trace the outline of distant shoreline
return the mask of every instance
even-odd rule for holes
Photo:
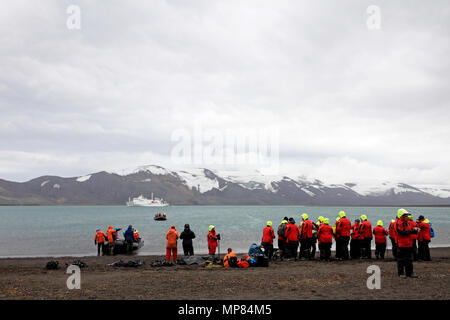
[[[213,206],[232,207],[236,206],[255,207],[261,207],[265,206],[270,207],[332,207],[373,207],[380,208],[384,207],[388,208],[409,207],[444,208],[450,208],[450,204],[446,205],[410,205],[406,204],[392,205],[344,205],[340,204],[334,205],[310,205],[306,204],[288,205],[274,205],[264,204],[260,205],[256,204],[251,204],[247,205],[239,204],[232,205],[228,204],[224,205],[220,204],[179,204],[167,206],[170,207],[193,206]],[[9,207],[7,206],[16,207],[24,207],[43,206],[60,207],[64,206],[77,207],[96,206],[101,207],[127,207],[126,205],[104,204],[0,204],[0,207]],[[166,207],[143,207],[144,208],[168,208]]]

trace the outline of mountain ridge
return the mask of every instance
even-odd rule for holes
[[[441,206],[450,205],[450,187],[441,188],[427,185],[423,187],[400,183],[385,182],[380,185],[363,185],[353,182],[347,182],[340,184],[327,184],[317,179],[310,181],[303,176],[291,177],[286,175],[266,176],[256,171],[244,174],[233,171],[221,171],[202,168],[171,170],[154,164],[115,172],[102,171],[77,177],[63,177],[48,175],[35,178],[25,182],[16,182],[0,179],[0,205],[124,205],[129,197],[148,196],[152,193],[174,205],[337,205],[353,206],[362,205],[368,206],[396,205],[434,205]]]

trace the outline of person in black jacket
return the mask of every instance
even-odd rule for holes
[[[185,257],[186,256],[194,255],[194,252],[192,240],[192,239],[196,238],[194,233],[190,228],[189,224],[185,224],[184,229],[179,238],[183,240],[182,244]]]

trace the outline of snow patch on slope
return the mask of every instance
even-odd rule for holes
[[[87,176],[82,176],[77,178],[76,181],[79,182],[84,182],[90,179],[91,177],[91,175],[85,175]]]
[[[43,187],[44,186],[49,182],[51,181],[49,180],[45,180],[47,181],[42,182],[40,186]]]
[[[214,188],[219,189],[219,183],[216,178],[212,179],[205,175],[204,169],[193,169],[189,172],[185,171],[181,171],[177,172],[178,175],[190,189],[196,188],[196,189],[200,188],[199,192],[204,193],[213,189]]]

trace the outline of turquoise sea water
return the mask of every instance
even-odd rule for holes
[[[164,208],[168,217],[168,221],[154,221],[152,216],[163,208],[114,206],[1,206],[0,211],[0,257],[23,256],[38,256],[95,255],[94,237],[96,228],[101,227],[105,232],[108,225],[125,229],[130,223],[139,230],[145,244],[138,254],[163,254],[165,250],[165,233],[173,223],[181,234],[185,223],[189,223],[196,236],[194,247],[195,253],[207,253],[206,236],[210,224],[215,225],[217,232],[221,234],[221,253],[225,252],[227,247],[231,247],[238,252],[246,252],[252,243],[260,243],[263,229],[268,220],[272,220],[275,229],[284,216],[293,217],[299,223],[301,214],[306,212],[315,222],[320,215],[330,218],[330,222],[335,220],[340,210],[345,210],[351,221],[365,213],[374,226],[380,218],[384,223],[385,228],[389,225],[389,221],[394,218],[397,208],[387,207],[312,207],[290,206],[172,206]],[[406,208],[416,217],[421,214],[430,219],[437,236],[432,239],[431,246],[450,246],[450,208]]]

